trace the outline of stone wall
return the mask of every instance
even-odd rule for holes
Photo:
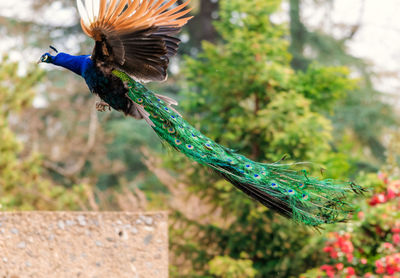
[[[168,277],[168,233],[167,216],[166,212],[144,213],[122,212],[1,212],[0,217],[0,277],[20,278],[27,277],[69,277],[87,277],[94,278],[127,277],[132,278],[147,277]]]

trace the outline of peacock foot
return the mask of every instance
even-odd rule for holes
[[[96,103],[96,107],[97,111],[101,112],[105,112],[107,110],[111,111],[111,106],[105,102],[103,101],[97,101]]]

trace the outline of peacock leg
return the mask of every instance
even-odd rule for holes
[[[97,101],[96,103],[96,107],[97,111],[101,112],[105,112],[108,108],[109,111],[111,111],[111,106],[107,103],[103,101]]]

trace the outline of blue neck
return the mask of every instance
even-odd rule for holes
[[[85,72],[85,71],[88,67],[93,65],[90,55],[83,55],[77,56],[71,55],[64,53],[58,53],[57,55],[52,57],[52,63],[55,65],[63,67],[70,70],[75,73],[81,76],[83,76]]]

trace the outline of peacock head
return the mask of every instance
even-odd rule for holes
[[[40,58],[38,62],[39,63],[52,63],[53,61],[54,56],[47,52],[43,54]],[[53,46],[49,46],[51,50],[52,49],[55,53],[58,53],[58,50],[54,47]]]

